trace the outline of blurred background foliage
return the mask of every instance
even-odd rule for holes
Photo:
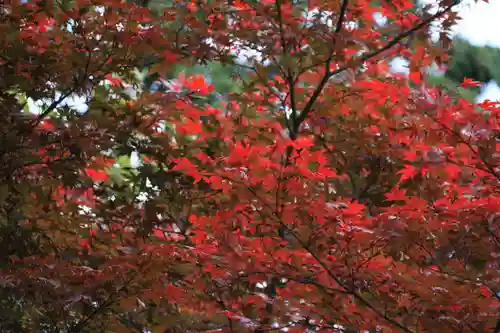
[[[469,88],[465,89],[460,87],[460,84],[466,77],[485,84],[491,81],[500,82],[500,67],[498,63],[500,60],[500,49],[488,46],[475,46],[461,38],[456,38],[453,42],[452,48],[450,52],[450,61],[444,75],[430,75],[428,79],[428,84],[440,86],[449,91],[456,91],[464,98],[471,100],[475,100],[479,96],[481,88]]]

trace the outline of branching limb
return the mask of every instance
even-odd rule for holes
[[[397,45],[404,39],[422,28],[427,26],[434,21],[449,12],[462,1],[459,0],[454,0],[449,6],[426,19],[412,28],[407,30],[393,38],[392,40],[383,46],[361,56],[350,64],[341,67],[332,71],[329,69],[332,58],[331,56],[326,62],[327,69],[322,79],[314,91],[311,97],[300,114],[297,119],[295,130],[297,131],[302,123],[307,117],[311,111],[317,99],[318,99],[327,83],[330,78],[347,70],[355,64],[363,63],[379,55]]]

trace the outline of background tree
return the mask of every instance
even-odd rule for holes
[[[469,78],[478,82],[487,83],[491,81],[499,82],[500,78],[497,67],[495,64],[500,56],[500,51],[496,48],[488,46],[481,47],[472,45],[466,41],[460,38],[456,38],[453,42],[453,46],[450,52],[450,60],[447,68],[443,76],[436,76],[429,78],[431,84],[438,84],[450,91],[456,91],[460,84],[465,78]],[[469,87],[468,89],[458,88],[463,97],[473,100],[477,97],[480,91],[480,87]]]

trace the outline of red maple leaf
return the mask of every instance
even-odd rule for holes
[[[459,166],[452,164],[448,164],[444,169],[449,178],[453,180],[457,178],[461,172],[461,168]]]
[[[83,238],[79,240],[79,245],[87,250],[88,253],[92,253],[91,243],[89,239],[85,239]]]
[[[388,200],[395,201],[404,201],[407,199],[406,192],[406,191],[401,189],[397,187],[396,187],[392,189],[391,192],[385,194],[385,195]]]
[[[402,182],[408,179],[410,179],[414,177],[414,176],[418,174],[418,169],[416,168],[412,165],[405,165],[403,169],[399,171],[398,170],[398,174],[401,174],[400,182]]]
[[[420,72],[411,72],[409,75],[410,80],[414,83],[418,85],[422,83],[422,76]]]
[[[213,89],[215,87],[211,84],[207,84],[203,75],[199,74],[195,75],[193,75],[189,77],[183,82],[185,87],[189,89],[190,91],[197,92],[200,94],[205,95],[209,94]]]
[[[180,171],[185,173],[185,174],[194,178],[194,183],[197,183],[203,178],[200,173],[197,169],[196,165],[192,163],[189,159],[188,159],[184,157],[182,158],[175,159],[172,161],[176,164],[175,165],[172,170]]]
[[[185,135],[195,135],[199,134],[203,131],[203,127],[201,121],[202,120],[194,120],[190,118],[186,118],[183,123],[177,125],[180,132]]]
[[[357,202],[358,201],[354,201],[354,202],[348,204],[347,207],[342,210],[342,213],[345,215],[358,215],[362,213],[366,208],[366,206]]]
[[[472,87],[479,87],[483,84],[481,82],[475,81],[470,78],[465,78],[461,84],[460,85],[465,88]]]
[[[85,169],[85,174],[89,177],[94,181],[98,182],[105,181],[109,178],[109,176],[107,172],[103,170],[99,170],[88,168]]]
[[[44,120],[40,122],[39,127],[44,130],[48,130],[48,131],[56,129],[55,128],[55,127],[50,120]]]

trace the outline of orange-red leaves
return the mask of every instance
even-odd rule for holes
[[[400,179],[400,183],[404,181],[412,178],[418,174],[418,169],[414,167],[416,166],[410,165],[405,165],[403,169],[397,172],[401,175]]]
[[[479,87],[483,84],[481,82],[475,81],[469,78],[465,78],[461,84],[461,86],[465,88],[472,87]]]
[[[420,85],[422,82],[422,74],[419,72],[410,72],[409,77],[412,82],[418,85]]]
[[[232,318],[239,317],[238,314],[235,313],[227,310],[225,310],[224,313],[228,318]]]
[[[198,75],[193,75],[189,77],[183,82],[184,86],[188,88],[190,91],[200,93],[198,94],[206,95],[210,93],[213,89],[215,87],[211,84],[208,84],[205,80],[205,78],[200,74],[196,74]]]
[[[392,191],[386,194],[385,195],[388,200],[397,201],[404,201],[407,199],[406,192],[406,191],[396,187],[392,189]]]
[[[304,149],[312,147],[314,144],[314,138],[310,136],[302,136],[297,139],[292,141],[291,140],[291,145],[296,149]]]
[[[333,177],[337,175],[336,171],[332,168],[328,166],[328,161],[323,151],[316,151],[312,152],[307,150],[302,150],[297,158],[296,157],[295,163],[299,171],[304,177],[311,178],[323,179],[326,177]],[[309,145],[309,140],[302,142],[302,145]]]
[[[178,331],[228,330],[228,316],[237,331],[280,330],[275,323],[296,331],[353,329],[390,331],[391,322],[408,325],[408,331],[449,333],[450,328],[492,332],[498,316],[490,303],[495,295],[480,286],[493,286],[498,278],[495,264],[498,200],[497,182],[492,175],[497,169],[498,103],[488,101],[476,104],[447,96],[441,89],[426,87],[424,70],[442,52],[420,38],[405,46],[396,37],[429,16],[414,10],[414,0],[381,1],[376,7],[369,0],[337,1],[313,0],[303,12],[290,1],[169,1],[161,19],[133,1],[107,0],[78,0],[75,7],[62,13],[56,5],[48,12],[31,4],[11,9],[24,26],[0,28],[17,38],[4,38],[2,56],[5,84],[23,93],[36,92],[50,105],[53,91],[66,91],[74,83],[76,93],[94,95],[93,86],[68,81],[88,63],[89,77],[102,78],[110,93],[124,87],[129,68],[144,68],[144,58],[161,58],[149,71],[159,73],[168,91],[137,91],[130,98],[113,94],[98,103],[109,103],[108,113],[75,117],[56,111],[31,134],[21,138],[21,162],[43,162],[12,171],[21,192],[35,188],[25,197],[0,186],[0,200],[9,205],[19,196],[21,209],[32,226],[44,228],[61,255],[34,255],[33,284],[57,277],[63,294],[66,289],[88,295],[101,295],[100,285],[133,286],[145,314],[153,298],[156,314],[174,313],[163,303],[178,304],[180,318],[167,318]],[[221,100],[201,96],[215,93],[208,76],[183,74],[173,78],[170,66],[185,57],[188,65],[209,63],[210,76],[217,82],[230,71],[220,70],[219,60],[230,61],[243,47],[261,53],[238,70],[237,90],[220,90]],[[138,150],[141,166],[111,175],[112,157],[131,150]],[[389,72],[390,60],[397,53],[410,60],[409,78]],[[118,311],[131,314],[145,327],[155,326],[140,313],[135,302]],[[96,279],[71,273],[88,264],[98,272]],[[289,107],[306,116],[291,128],[293,117],[284,117]],[[65,259],[67,247],[72,247],[89,257]],[[131,283],[124,272],[135,264],[137,271]],[[373,22],[377,12],[386,18],[384,25]],[[462,87],[480,86],[477,82],[465,78]],[[5,163],[2,176],[10,177],[11,163]],[[17,267],[3,267],[0,273],[10,275]],[[383,312],[383,317],[365,307],[364,302]],[[416,304],[419,311],[397,311]],[[342,72],[328,80],[327,70]],[[69,309],[81,318],[80,305]],[[450,1],[441,0],[434,7],[444,8]],[[331,35],[337,22],[343,23],[339,32]],[[64,323],[66,313],[51,322]],[[43,239],[44,250],[53,247]],[[452,272],[461,280],[441,273]],[[128,288],[118,295],[127,298]],[[468,325],[456,324],[465,317]],[[387,42],[398,45],[386,50]],[[347,4],[341,21],[338,16]]]
[[[55,127],[50,120],[44,120],[40,122],[39,127],[40,128],[47,131],[55,130]]]
[[[354,216],[359,215],[365,211],[366,207],[365,205],[361,204],[356,201],[353,202],[348,204],[347,203],[347,208],[343,209],[342,212],[344,215],[349,216]]]
[[[228,164],[231,165],[237,165],[244,164],[252,151],[252,149],[249,144],[245,145],[241,143],[236,143],[233,147],[230,153],[228,160]]]
[[[222,190],[223,192],[227,193],[231,187],[231,186],[228,181],[225,180],[218,176],[211,176],[208,178],[208,182],[210,183],[212,189],[217,190]]]
[[[195,2],[191,1],[187,4],[186,8],[190,11],[193,12],[195,12],[197,8],[197,7]]]
[[[454,164],[449,164],[445,166],[444,170],[447,175],[449,179],[454,180],[459,176],[462,170],[460,167]]]
[[[175,165],[172,170],[176,171],[180,171],[194,178],[194,183],[198,183],[203,177],[202,176],[198,170],[196,165],[191,162],[188,158],[183,157],[183,158],[172,159],[175,164]]]
[[[94,181],[98,182],[105,181],[109,178],[109,176],[107,172],[102,170],[97,170],[89,168],[86,168],[84,173]]]
[[[500,114],[500,102],[486,100],[482,102],[477,104],[477,106],[482,108],[485,110],[490,111],[494,114],[496,115]]]
[[[417,160],[417,154],[416,152],[412,150],[407,150],[409,151],[405,151],[403,154],[404,159],[411,162]]]
[[[385,270],[392,265],[392,258],[390,258],[382,256],[377,256],[369,261],[367,265],[369,269],[378,270]]]
[[[490,288],[489,288],[486,286],[481,286],[480,288],[480,292],[483,296],[488,297],[488,298],[492,296],[492,292],[491,292]]]
[[[183,299],[185,295],[186,294],[184,289],[173,285],[169,284],[165,286],[165,293],[168,298],[172,303],[176,303]]]
[[[203,132],[203,128],[201,121],[202,120],[194,120],[190,118],[186,118],[183,123],[181,123],[177,124],[177,128],[179,132],[180,133],[184,135],[197,135]]]
[[[89,253],[91,253],[92,252],[91,243],[89,239],[80,239],[79,241],[79,245],[83,248]]]

